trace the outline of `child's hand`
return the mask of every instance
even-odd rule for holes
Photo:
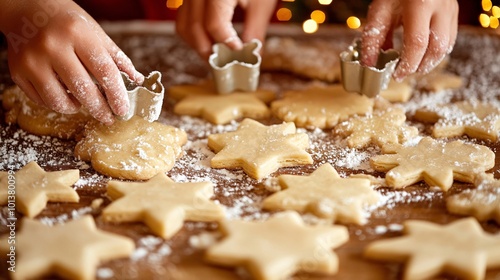
[[[381,48],[386,49],[392,47],[392,35],[394,29],[400,25],[403,25],[403,47],[399,63],[393,75],[395,79],[400,80],[415,72],[426,73],[433,69],[453,48],[457,36],[458,20],[458,4],[456,0],[427,0],[423,1],[401,0],[374,0],[370,6],[367,18],[367,23],[362,36],[362,54],[361,61],[362,65],[374,66]]]
[[[256,38],[262,41],[264,40],[267,26],[276,4],[276,0],[196,0],[194,1],[184,1],[178,12],[176,24],[177,33],[193,48],[199,53],[202,58],[207,59],[211,53],[213,44],[222,42],[234,49],[240,49],[242,46],[242,40],[246,42]],[[241,40],[238,36],[233,26],[232,21],[234,10],[238,4],[246,11],[244,27]]]
[[[49,0],[47,1],[2,1],[0,8],[0,30],[6,35],[8,43],[8,60],[12,79],[34,102],[62,113],[76,113],[81,105],[86,108],[92,116],[103,123],[110,124],[114,121],[113,113],[123,115],[128,111],[129,105],[127,93],[119,71],[125,72],[137,82],[142,83],[144,77],[136,71],[131,61],[113,42],[87,13],[71,0]],[[103,92],[99,90],[92,77],[101,85]]]

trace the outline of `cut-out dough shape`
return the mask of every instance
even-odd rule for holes
[[[377,260],[403,262],[407,262],[404,274],[404,279],[430,279],[442,273],[448,273],[466,279],[484,279],[486,269],[500,267],[500,235],[494,235],[486,233],[475,219],[467,218],[444,225],[440,225],[425,221],[405,221],[404,226],[404,236],[386,240],[376,241],[368,245],[364,252],[366,257]]]
[[[389,82],[387,89],[383,90],[380,92],[380,96],[387,100],[391,102],[406,102],[411,98],[412,94],[412,87],[410,84],[408,79],[402,82],[396,82],[395,80],[391,79]]]
[[[40,213],[46,206],[47,202],[78,202],[79,198],[78,194],[71,186],[79,180],[79,169],[50,172],[46,172],[35,162],[30,162],[14,174],[15,180],[10,180],[15,182],[15,189],[9,189],[9,177],[8,172],[0,172],[0,205],[6,205],[9,200],[15,200],[16,204],[16,210],[28,217],[34,217]],[[16,199],[9,199],[14,195]]]
[[[423,180],[430,186],[437,186],[446,192],[452,185],[454,180],[470,183],[472,183],[476,177],[494,166],[495,162],[495,155],[488,147],[474,144],[468,144],[461,141],[455,141],[447,143],[435,140],[429,137],[425,137],[417,144],[413,146],[391,145],[385,145],[383,148],[384,155],[373,156],[370,161],[371,166],[377,171],[387,172],[386,177],[386,181],[389,186],[396,188],[402,188]]]
[[[135,246],[133,240],[119,235],[110,233],[97,229],[92,216],[84,216],[77,220],[73,220],[64,224],[49,226],[38,221],[26,218],[21,221],[21,230],[16,233],[16,271],[10,274],[13,279],[38,279],[47,276],[58,276],[69,279],[77,279],[88,280],[95,279],[96,269],[101,261],[106,261],[114,259],[129,257],[133,252]],[[9,253],[8,237],[4,236],[0,240],[0,251]]]
[[[43,107],[36,104],[27,98],[22,90],[17,85],[4,90],[2,102],[4,109],[6,109],[6,123],[16,123],[24,130],[30,133],[41,136],[50,136],[65,139],[72,139],[82,132],[86,123],[91,120],[91,116],[87,113],[83,111],[71,115],[58,113],[49,109]]]
[[[432,72],[417,78],[417,88],[421,88],[432,92],[436,92],[449,89],[457,89],[463,86],[463,80],[461,77],[454,74],[442,71],[442,69],[438,69]]]
[[[245,266],[255,279],[267,280],[284,279],[299,271],[333,274],[338,271],[338,258],[332,250],[346,242],[349,238],[347,229],[343,226],[326,225],[322,226],[307,226],[296,212],[290,211],[276,214],[266,221],[222,221],[221,227],[226,236],[220,243],[216,244],[207,250],[206,259],[212,263],[227,266]]]
[[[149,179],[161,172],[169,171],[173,166],[176,159],[182,155],[182,147],[187,141],[187,136],[185,132],[177,128],[156,122],[151,123],[138,116],[133,116],[129,121],[116,121],[110,127],[96,121],[90,122],[85,129],[83,138],[76,144],[75,155],[81,159],[90,162],[95,170],[105,175],[117,178],[136,180],[144,180]]]
[[[286,92],[283,99],[277,100],[271,103],[271,109],[274,115],[283,120],[289,122],[293,122],[299,127],[331,128],[340,122],[345,120],[354,115],[371,113],[373,109],[374,103],[373,99],[367,97],[356,93],[349,93],[344,90],[340,84],[322,88],[319,87],[311,88],[307,90]]]
[[[294,123],[285,123],[278,125],[266,126],[256,121],[249,119],[245,119],[241,123],[238,129],[233,132],[218,134],[213,134],[208,137],[208,147],[217,153],[211,160],[211,168],[242,168],[251,177],[255,179],[261,179],[269,175],[281,167],[295,166],[307,164],[311,164],[313,161],[310,155],[305,151],[309,146],[309,139],[306,133],[296,133],[296,129]]]
[[[385,144],[401,144],[417,136],[419,130],[415,127],[405,125],[406,117],[404,110],[397,108],[390,108],[383,111],[376,111],[365,116],[355,116],[342,123],[336,127],[335,132],[342,135],[347,136],[347,142],[349,147],[354,148],[363,148],[367,146],[371,143],[381,146]]]
[[[494,220],[500,224],[500,180],[495,180],[492,178],[488,178],[485,176],[476,182],[477,188],[465,190],[458,194],[448,197],[446,201],[446,206],[449,212],[453,213],[453,214],[473,216],[480,221]]]
[[[460,136],[465,134],[471,137],[486,140],[497,141],[500,130],[500,108],[492,104],[472,101],[462,101],[457,103],[436,105],[419,109],[415,113],[414,119],[425,122],[435,123],[433,129],[433,136],[437,138],[446,137],[451,137]]]
[[[308,176],[288,175],[279,175],[279,184],[286,189],[276,193],[263,200],[263,209],[276,210],[294,210],[302,212],[312,212],[313,214],[322,218],[327,218],[344,223],[348,223],[365,224],[367,215],[363,208],[368,205],[374,205],[379,201],[380,197],[376,191],[371,188],[370,184],[370,180],[357,178],[341,178],[335,169],[329,164],[324,164]]]
[[[192,221],[216,221],[224,218],[225,216],[223,207],[209,199],[214,195],[212,182],[180,183],[174,182],[162,172],[146,182],[133,182],[111,181],[108,184],[107,194],[113,201],[108,207],[103,210],[102,214],[103,220],[114,222],[131,222],[142,221],[156,234],[164,238],[170,238],[182,227],[185,220]]]

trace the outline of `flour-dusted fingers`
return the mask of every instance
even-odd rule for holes
[[[176,33],[204,59],[208,59],[208,58],[212,51],[212,41],[205,29],[204,23],[205,7],[205,0],[198,0],[194,1],[184,1],[178,11],[176,22]]]
[[[142,84],[144,81],[144,76],[139,72],[135,68],[130,58],[119,48],[113,43],[108,49],[110,55],[120,71],[126,73],[131,80],[138,84]]]
[[[204,19],[207,32],[212,39],[217,43],[224,43],[232,49],[241,49],[243,44],[232,24],[233,13],[237,5],[237,0],[218,0],[216,1],[206,1],[206,16]]]
[[[247,2],[244,29],[241,36],[244,42],[247,42],[253,39],[258,39],[263,42],[265,38],[268,25],[276,5],[277,0],[253,0]]]
[[[38,93],[32,84],[32,83],[19,76],[12,76],[12,79],[26,95],[29,98],[35,103],[43,107],[47,107],[46,106],[43,100]]]
[[[70,98],[66,88],[62,85],[59,78],[55,72],[54,73],[51,68],[50,70],[43,70],[31,76],[30,79],[34,87],[44,102],[46,107],[57,112],[65,114],[72,114],[77,113],[80,108],[79,104],[75,104],[71,98]]]

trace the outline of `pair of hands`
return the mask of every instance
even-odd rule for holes
[[[0,30],[7,36],[9,65],[12,78],[34,102],[62,113],[76,113],[82,105],[94,118],[106,124],[113,124],[114,114],[123,115],[128,111],[129,100],[119,71],[127,73],[136,83],[142,83],[144,77],[136,71],[131,61],[114,43],[88,14],[71,0],[54,0],[21,2],[12,0],[0,1]],[[404,29],[402,54],[394,75],[399,80],[415,72],[426,73],[439,63],[452,49],[456,39],[458,22],[458,5],[456,0],[431,0],[423,1],[401,0],[374,0],[369,9],[366,26],[362,35],[362,64],[373,67],[381,49],[392,47],[392,31],[401,24]],[[254,38],[264,40],[268,23],[278,0],[197,0],[184,2],[178,12],[176,28],[180,36],[206,60],[210,54],[212,45],[216,42],[225,42],[230,48],[239,49],[243,43]],[[237,4],[246,11],[244,28],[240,38],[234,29],[231,21]],[[103,92],[98,89],[93,78],[100,84]]]

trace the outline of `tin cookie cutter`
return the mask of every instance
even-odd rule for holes
[[[128,95],[130,103],[129,111],[126,115],[117,117],[121,120],[129,120],[134,115],[139,116],[150,122],[152,122],[158,119],[160,115],[164,97],[164,87],[161,81],[161,73],[157,71],[153,71],[147,76],[141,86],[135,83],[128,77],[128,75],[122,72],[122,76]]]
[[[261,58],[259,52],[263,44],[258,39],[253,39],[253,40],[245,44],[241,50],[233,50],[221,42],[213,46],[213,54],[210,55],[209,59],[209,63],[211,67],[215,82],[216,88],[219,94],[225,94],[230,93],[236,90],[249,91],[255,91],[258,86],[260,72]]]
[[[397,51],[393,50],[382,51],[377,60],[375,67],[370,67],[362,66],[359,61],[361,52],[361,40],[357,39],[348,49],[340,54],[341,64],[341,74],[343,86],[346,91],[355,92],[362,94],[369,97],[376,97],[381,91],[386,89],[390,80],[392,74],[399,60],[399,54]]]

